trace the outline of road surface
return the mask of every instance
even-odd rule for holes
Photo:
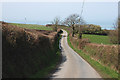
[[[64,29],[63,31],[62,38],[60,42],[61,42],[62,54],[63,57],[62,62],[58,69],[57,70],[52,76],[51,78],[53,79],[54,78],[101,78],[99,74],[94,70],[96,69],[94,69],[81,57],[71,48],[69,46],[67,42],[67,33]]]

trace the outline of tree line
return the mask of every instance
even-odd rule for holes
[[[60,20],[60,18],[56,17],[52,22],[52,23],[55,27],[54,26],[54,31],[57,31],[58,24],[59,26],[61,24],[72,28],[72,37],[74,37],[75,33],[76,29],[75,31],[75,26],[78,25],[80,26],[78,26],[79,28],[78,33],[79,31],[79,37],[77,38],[81,39],[82,37],[82,30],[81,25],[84,25],[85,23],[85,22],[81,16],[77,14],[72,14],[66,18],[65,19],[62,23]]]
[[[54,26],[53,30],[56,31],[57,31],[58,26],[60,25],[70,27],[72,30],[72,37],[74,37],[77,32],[78,36],[78,39],[82,39],[82,34],[88,34],[103,35],[108,35],[110,39],[111,43],[117,44],[118,42],[119,44],[118,35],[119,37],[118,32],[118,24],[120,24],[120,19],[118,19],[118,20],[114,25],[114,29],[116,30],[109,30],[103,29],[105,30],[101,29],[101,26],[92,24],[86,24],[85,20],[78,14],[72,14],[67,17],[62,21],[61,21],[59,17],[55,17],[53,21],[52,20],[52,25],[54,25]]]

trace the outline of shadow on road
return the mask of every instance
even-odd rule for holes
[[[65,58],[67,57],[61,54],[62,58],[59,64],[58,66],[57,64],[57,66],[53,73],[51,74],[50,79],[51,80],[58,75],[51,75],[58,72],[60,72],[58,71],[62,69],[61,66],[62,68],[64,61],[65,63],[67,59]],[[65,52],[64,51],[64,50],[61,46],[61,53]]]

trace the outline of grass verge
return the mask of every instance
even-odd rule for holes
[[[92,59],[91,58],[91,57],[86,54],[81,50],[79,50],[73,47],[73,46],[70,41],[69,34],[67,40],[70,47],[75,51],[83,58],[93,67],[95,67],[93,68],[97,70],[96,71],[100,74],[102,78],[118,78],[118,73],[108,67],[104,66],[98,62]],[[67,32],[69,33],[68,30]]]

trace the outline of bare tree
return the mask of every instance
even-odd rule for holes
[[[81,25],[85,24],[85,21],[81,18],[83,17],[81,17],[77,14],[73,14],[69,16],[65,19],[64,24],[65,24],[70,27],[72,27],[72,35],[74,38],[75,30],[75,25],[78,25],[79,27],[79,37],[77,38],[81,39],[82,37],[82,29]]]
[[[79,15],[77,14],[73,14],[69,16],[65,19],[64,24],[69,25],[67,26],[72,27],[72,35],[74,38],[75,30],[75,24],[77,24],[79,20]]]
[[[119,29],[120,23],[120,19],[118,19],[114,25],[113,23],[114,27],[114,30],[110,30],[108,35],[110,39],[110,42],[114,44],[120,44],[120,40],[119,35],[120,34],[119,31],[120,27]]]
[[[52,23],[54,26],[53,30],[56,31],[57,31],[57,28],[60,23],[60,18],[59,17],[55,17],[53,21],[52,22]]]
[[[85,22],[82,18],[81,16],[78,21],[79,29],[79,33],[78,38],[81,39],[82,39],[82,36],[83,26],[80,25],[85,25]]]

